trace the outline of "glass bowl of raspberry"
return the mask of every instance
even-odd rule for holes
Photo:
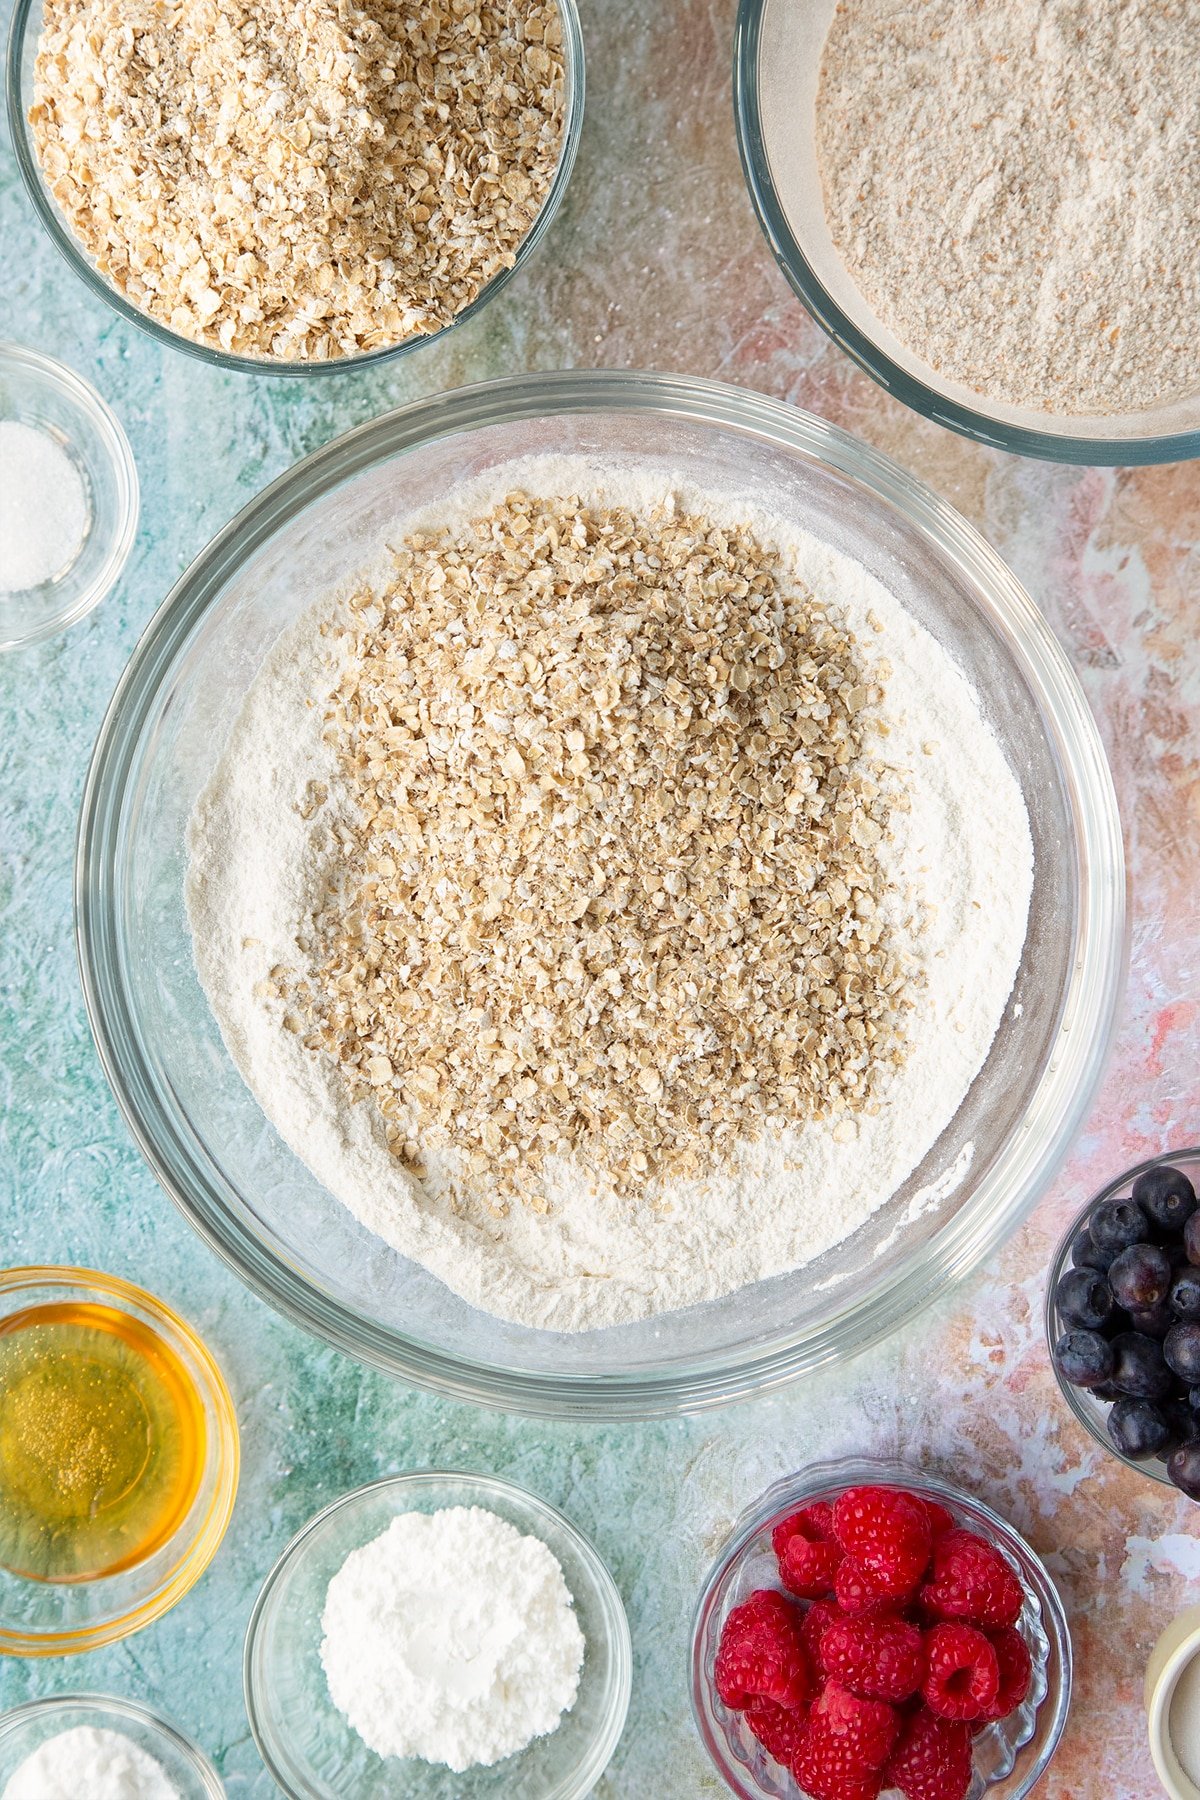
[[[1050,1360],[1063,1395],[1074,1416],[1105,1451],[1145,1477],[1200,1499],[1200,1348],[1200,1148],[1187,1148],[1154,1157],[1122,1172],[1091,1197],[1072,1220],[1051,1263],[1046,1290],[1045,1317]]]
[[[1063,1733],[1071,1697],[1071,1645],[1062,1602],[1044,1566],[1017,1531],[986,1504],[931,1475],[896,1462],[850,1459],[823,1463],[775,1483],[738,1521],[704,1582],[693,1627],[691,1679],[693,1712],[702,1741],[729,1789],[743,1800],[915,1800],[932,1791],[943,1800],[1024,1800],[1044,1773]]]

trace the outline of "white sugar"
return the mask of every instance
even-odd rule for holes
[[[64,575],[81,547],[88,525],[88,503],[80,472],[63,446],[47,432],[20,421],[0,420],[0,593],[18,593]]]

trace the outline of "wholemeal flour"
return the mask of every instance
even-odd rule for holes
[[[1079,415],[1125,412],[1170,402],[1200,388],[1200,261],[1194,247],[1200,204],[1200,11],[1191,0],[923,0],[843,0],[834,13],[822,55],[816,110],[817,150],[829,230],[849,273],[884,325],[942,375],[1008,404]],[[769,145],[784,203],[811,146],[798,142]],[[798,85],[801,71],[776,64],[770,79]]]
[[[1020,790],[970,688],[940,646],[865,569],[814,538],[766,517],[741,498],[693,493],[676,471],[595,467],[575,458],[517,464],[455,496],[436,514],[439,524],[472,519],[512,487],[648,508],[672,496],[717,522],[744,523],[781,550],[787,566],[865,646],[890,665],[876,750],[908,797],[878,851],[887,868],[891,938],[918,974],[901,1067],[885,1072],[875,1102],[856,1116],[815,1119],[741,1143],[732,1163],[704,1179],[673,1183],[656,1206],[618,1192],[601,1171],[550,1158],[539,1173],[541,1211],[518,1202],[499,1209],[456,1187],[437,1158],[420,1181],[388,1150],[379,1110],[368,1100],[353,1100],[333,1059],[307,1050],[263,987],[272,968],[295,965],[338,866],[336,827],[345,784],[325,728],[323,701],[338,685],[347,639],[325,629],[346,603],[334,595],[294,622],[268,654],[192,818],[187,893],[197,967],[230,1053],[276,1128],[317,1177],[371,1230],[434,1272],[474,1305],[519,1323],[564,1331],[608,1326],[706,1300],[807,1262],[852,1233],[905,1179],[954,1115],[996,1033],[1021,956],[1032,880],[1032,840]],[[307,798],[316,788],[328,797],[315,810]]]

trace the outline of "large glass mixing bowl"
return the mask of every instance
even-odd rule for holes
[[[457,1397],[543,1415],[646,1416],[709,1406],[776,1386],[883,1336],[977,1266],[1037,1201],[1077,1132],[1105,1056],[1124,964],[1124,875],[1117,807],[1097,730],[1063,653],[1036,607],[999,558],[952,509],[888,460],[820,420],[754,394],[682,378],[593,372],[519,377],[432,398],[362,426],[300,463],[249,504],[184,574],[149,625],[107,710],[87,782],[78,844],[76,898],[83,989],[104,1067],[137,1140],[164,1186],[201,1234],[256,1290],[294,1320],[365,1361]],[[702,1306],[603,1331],[567,1335],[521,1328],[476,1311],[357,1223],[274,1133],[228,1057],[196,975],[183,899],[186,821],[268,646],[302,607],[363,567],[400,513],[435,500],[464,478],[520,455],[568,453],[668,461],[698,486],[740,491],[862,561],[935,634],[973,683],[1025,794],[1037,861],[1028,936],[1011,1002],[987,1059],[954,1119],[889,1205],[816,1263]]]

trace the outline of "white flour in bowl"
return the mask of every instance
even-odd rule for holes
[[[1200,11],[1191,0],[922,0],[842,0],[835,10],[822,55],[816,110],[817,152],[830,233],[851,277],[882,322],[937,372],[995,400],[1076,416],[1130,412],[1179,399],[1200,389],[1200,260],[1194,247],[1200,204]],[[807,164],[811,144],[771,144],[785,205],[795,162]],[[798,86],[802,70],[775,62],[770,80]]]
[[[345,779],[327,732],[324,703],[344,675],[347,639],[325,629],[345,611],[345,596],[330,596],[287,629],[265,660],[190,824],[187,896],[198,972],[232,1057],[276,1129],[324,1185],[367,1226],[478,1307],[519,1323],[568,1331],[611,1325],[700,1302],[805,1264],[848,1236],[896,1191],[954,1115],[993,1042],[1021,958],[1032,880],[1032,844],[1021,791],[969,687],[940,646],[862,566],[740,500],[693,493],[677,474],[548,459],[515,466],[447,502],[436,521],[465,523],[513,488],[647,509],[670,498],[718,523],[748,525],[762,542],[777,544],[790,578],[812,592],[870,656],[890,665],[873,751],[904,798],[876,852],[888,877],[886,909],[893,946],[914,974],[901,1066],[884,1070],[867,1108],[791,1123],[774,1121],[712,1173],[669,1183],[653,1205],[617,1188],[602,1168],[551,1157],[528,1180],[530,1203],[504,1202],[456,1181],[452,1153],[432,1147],[420,1179],[388,1148],[382,1114],[370,1098],[355,1099],[333,1057],[306,1048],[272,987],[272,971],[302,964],[341,861],[337,831],[350,822]]]

